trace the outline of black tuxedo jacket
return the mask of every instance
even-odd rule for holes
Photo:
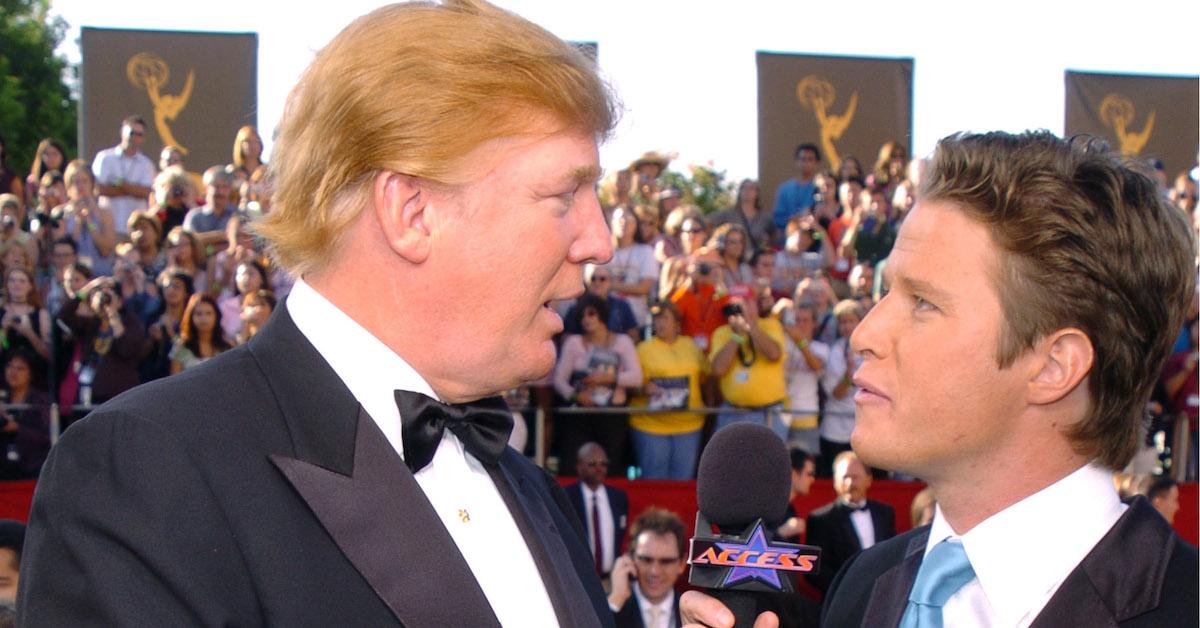
[[[809,577],[809,581],[824,594],[837,572],[853,555],[863,550],[850,517],[852,510],[840,501],[836,501],[811,512],[808,517],[806,543],[822,548],[820,573]],[[893,508],[886,504],[868,499],[866,506],[872,517],[876,544],[895,536],[895,516]]]
[[[1197,549],[1181,540],[1145,498],[1138,496],[1113,527],[1071,573],[1032,624],[1032,628],[1052,628],[1064,626],[1155,628],[1195,626],[1200,612],[1197,592],[1198,566]],[[843,627],[866,626],[881,628],[897,626],[902,616],[928,540],[928,525],[873,547],[851,559],[829,590],[823,613],[823,625]],[[1019,539],[1013,539],[1014,559],[1027,560],[1031,569],[1037,569],[1037,557],[1021,557]]]
[[[641,609],[636,595],[632,593],[620,610],[615,615],[616,628],[645,628]],[[674,597],[673,614],[673,626],[678,627],[682,626],[680,619],[680,614],[679,601],[681,594],[677,591],[673,592]]]
[[[612,550],[615,558],[621,555],[622,545],[625,536],[628,520],[628,495],[624,490],[610,485],[605,485],[609,504],[614,524]],[[587,516],[587,512],[583,498],[582,482],[575,482],[565,487],[565,491],[582,524],[584,543],[588,543],[587,530],[589,526]]]
[[[467,564],[416,481],[374,423],[282,308],[251,342],[181,374],[134,389],[104,405],[68,430],[49,456],[35,495],[21,572],[18,623],[27,626],[137,625],[338,626],[493,626],[499,623]],[[556,481],[510,448],[490,472],[531,550],[562,625],[611,625],[611,614],[575,517]]]

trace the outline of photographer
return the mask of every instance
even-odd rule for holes
[[[0,479],[25,479],[36,478],[50,449],[48,399],[45,393],[32,385],[36,358],[26,350],[22,349],[10,354],[4,363],[4,378],[7,401],[0,415],[0,442],[4,445],[5,456],[0,465]]]
[[[30,261],[36,262],[38,251],[37,243],[30,233],[23,229],[25,214],[20,199],[12,194],[0,194],[0,256],[12,246],[20,246],[24,248]]]
[[[78,401],[86,406],[100,403],[140,383],[138,368],[144,349],[145,330],[137,314],[125,305],[116,282],[110,277],[99,277],[83,288],[84,298],[78,301],[75,308],[65,307],[61,320],[70,328],[80,346],[79,391]]]
[[[720,311],[729,300],[728,292],[717,281],[719,259],[714,255],[702,249],[695,255],[691,256],[686,266],[687,278],[682,286],[671,295],[670,300],[680,311],[681,333],[692,337],[701,350],[707,352],[711,333],[726,322]]]
[[[112,273],[112,259],[117,237],[113,214],[108,208],[98,204],[95,194],[95,180],[90,166],[84,160],[74,160],[67,167],[66,176],[68,202],[53,211],[61,215],[61,220],[53,235],[57,238],[69,234],[77,244],[80,257],[88,264],[96,275],[106,275]]]
[[[50,332],[51,325],[49,313],[42,307],[31,272],[23,268],[11,268],[4,273],[5,298],[0,311],[0,361],[17,350],[27,350],[32,356],[35,380],[40,383],[44,382],[46,371],[46,362],[49,358]]]
[[[784,371],[784,350],[786,336],[780,320],[769,317],[759,318],[758,299],[751,295],[733,297],[721,311],[728,322],[713,332],[710,355],[712,375],[718,379],[725,407],[751,410],[755,412],[723,413],[717,415],[716,430],[736,422],[754,422],[768,426],[786,441],[788,429],[781,418],[780,411],[786,398]]]
[[[183,225],[184,218],[191,209],[196,206],[196,191],[192,179],[182,166],[173,165],[163,169],[156,177],[153,186],[154,204],[149,211],[157,217],[161,225],[160,246],[165,240],[165,235],[174,228]]]

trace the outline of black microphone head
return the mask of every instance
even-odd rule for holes
[[[760,517],[771,526],[780,524],[784,521],[789,500],[791,479],[790,458],[785,444],[770,428],[753,423],[735,423],[717,431],[704,449],[700,459],[697,480],[698,510],[712,523],[723,529],[740,530]]]

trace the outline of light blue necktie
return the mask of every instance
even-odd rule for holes
[[[961,542],[945,540],[935,545],[927,554],[921,564],[913,586],[909,594],[909,601],[902,619],[898,628],[943,628],[942,607],[951,596],[967,583],[975,578],[975,573],[969,561]]]

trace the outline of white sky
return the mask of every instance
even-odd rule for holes
[[[570,0],[501,0],[497,3],[542,25],[566,40],[599,42],[601,66],[626,108],[615,138],[600,150],[605,169],[618,169],[648,149],[678,152],[676,166],[711,162],[734,178],[757,175],[756,51],[914,58],[914,153],[927,154],[939,138],[957,131],[1046,129],[1063,133],[1064,70],[1171,75],[1200,75],[1200,49],[1196,49],[1200,4],[1194,0],[1143,0],[1139,2],[1032,0],[985,2],[970,0],[815,2],[808,0],[741,0],[731,3],[700,0],[613,0],[581,2]],[[53,11],[72,25],[63,52],[77,62],[79,27],[252,32],[259,34],[259,129],[268,142],[289,89],[317,50],[353,19],[381,4],[363,0],[304,2],[133,0],[53,0]]]

